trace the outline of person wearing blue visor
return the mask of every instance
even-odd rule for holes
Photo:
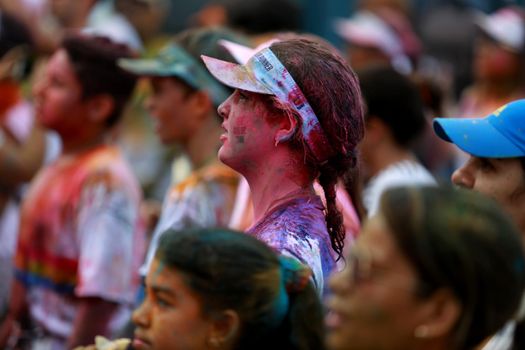
[[[451,175],[452,182],[456,185],[482,193],[496,200],[514,220],[522,235],[522,240],[525,248],[525,99],[520,99],[507,104],[499,108],[491,114],[483,118],[436,118],[433,123],[434,131],[441,139],[454,144],[459,148],[470,155],[469,159]],[[525,347],[525,310],[522,306],[516,317],[516,322],[511,322],[496,336],[488,341],[483,350],[496,349],[521,349],[520,345]]]

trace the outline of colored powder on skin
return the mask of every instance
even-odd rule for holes
[[[233,127],[233,133],[236,137],[237,141],[240,143],[244,143],[244,140],[246,132],[246,127],[243,126]]]
[[[251,160],[243,160],[242,163],[243,168],[245,169],[249,169],[257,171],[260,167],[258,163]]]
[[[335,266],[335,262],[325,221],[322,202],[317,196],[305,195],[307,196],[291,197],[279,202],[265,214],[263,218],[253,225],[247,232],[251,235],[264,242],[278,252],[285,252],[311,268],[314,273],[313,277],[314,283],[320,294],[328,280],[328,276]]]
[[[234,127],[233,131],[234,135],[238,136],[245,135],[246,131],[246,127]]]

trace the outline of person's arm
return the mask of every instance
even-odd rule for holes
[[[25,1],[13,0],[0,0],[0,8],[7,13],[11,14],[24,24],[31,34],[31,35],[35,49],[39,54],[51,54],[56,50],[63,36],[63,29],[49,25],[49,19],[50,15],[49,11],[43,11],[39,8],[33,8],[39,6],[28,7],[27,2]],[[33,2],[31,3],[41,3],[39,2]]]
[[[46,145],[45,138],[45,131],[38,126],[34,126],[28,138],[22,143],[18,144],[0,127],[0,137],[2,141],[0,144],[0,173],[5,175],[0,177],[0,187],[7,188],[13,188],[22,183],[30,181],[42,165],[44,157]]]
[[[0,348],[4,349],[11,337],[16,336],[15,332],[20,332],[19,322],[27,314],[26,290],[25,286],[19,281],[15,279],[12,283],[10,302],[8,310],[5,316],[0,323]]]
[[[118,307],[118,304],[94,297],[88,297],[80,299],[72,333],[69,338],[67,344],[67,349],[72,349],[78,346],[85,346],[94,342],[95,336],[100,335],[109,336],[109,331],[108,326],[111,319]]]

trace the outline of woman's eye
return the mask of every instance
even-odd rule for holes
[[[248,99],[248,95],[246,93],[239,91],[239,99],[242,100],[246,100]]]
[[[157,297],[156,299],[156,303],[159,307],[164,308],[172,306],[171,304],[162,298]]]

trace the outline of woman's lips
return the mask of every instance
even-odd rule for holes
[[[137,337],[135,337],[132,342],[132,347],[134,350],[149,349],[151,346],[149,342],[141,338]]]
[[[334,311],[329,311],[325,317],[325,324],[328,329],[335,329],[341,326],[342,320],[342,318],[340,314]]]
[[[326,301],[326,306],[328,311],[325,317],[325,324],[328,329],[336,329],[342,327],[345,321],[347,314],[341,304],[341,299],[333,296]]]

